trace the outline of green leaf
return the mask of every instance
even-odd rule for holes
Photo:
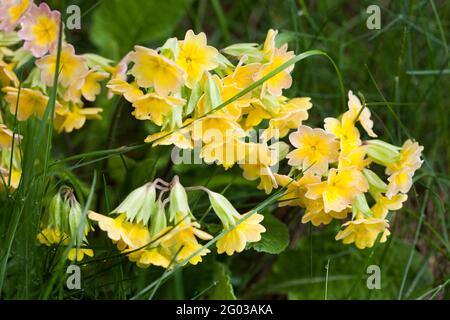
[[[169,36],[173,31],[179,20],[185,12],[189,0],[167,0],[163,1],[151,0],[136,0],[130,1],[111,0],[102,2],[96,10],[93,16],[93,22],[91,31],[89,35],[93,43],[98,46],[102,55],[115,59],[119,59],[132,49],[134,45],[145,44],[151,41],[161,40]]]
[[[286,225],[270,214],[266,214],[264,219],[262,223],[266,230],[262,235],[260,242],[250,243],[248,248],[252,248],[259,252],[264,252],[272,254],[277,254],[285,250],[288,245],[289,241],[289,234]]]
[[[217,262],[215,265],[216,279],[217,283],[209,299],[216,300],[236,300],[236,298],[230,278],[230,272],[227,266],[221,263]]]

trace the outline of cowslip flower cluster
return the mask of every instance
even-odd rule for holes
[[[42,244],[48,246],[54,246],[63,247],[68,246],[72,241],[72,248],[69,250],[67,258],[72,261],[81,261],[86,256],[93,257],[94,251],[88,247],[88,242],[86,237],[91,230],[89,222],[83,215],[82,209],[80,204],[77,200],[73,191],[70,187],[62,186],[58,192],[52,197],[40,222],[40,231],[37,236],[37,240]]]
[[[45,2],[37,5],[30,1],[3,0],[0,18],[0,36],[9,40],[0,44],[0,69],[1,89],[4,94],[4,99],[9,106],[10,112],[20,121],[25,121],[32,117],[42,119],[48,103],[50,93],[54,84],[60,27],[60,12],[51,9]],[[89,106],[96,100],[96,96],[101,92],[101,82],[109,78],[115,69],[110,66],[111,61],[93,54],[76,54],[74,47],[65,41],[62,34],[62,45],[59,65],[54,118],[54,127],[59,132],[70,132],[81,128],[88,119],[100,119],[101,108]],[[20,85],[14,70],[23,66],[34,57],[36,60],[34,66]]]
[[[159,128],[147,136],[144,141],[153,145],[172,145],[185,151],[198,151],[198,157],[206,163],[220,165],[227,169],[236,165],[241,168],[245,179],[258,182],[258,188],[269,194],[276,188],[284,188],[278,206],[296,206],[304,208],[303,223],[310,222],[316,226],[329,224],[333,220],[343,221],[335,239],[354,244],[361,249],[373,246],[378,238],[383,243],[390,234],[388,213],[401,209],[413,182],[413,174],[421,167],[423,146],[410,139],[399,147],[377,139],[370,110],[352,91],[348,91],[348,110],[337,118],[325,118],[323,128],[314,128],[306,125],[312,105],[309,97],[287,98],[282,92],[291,87],[293,65],[279,69],[295,56],[286,43],[280,45],[276,30],[269,30],[263,44],[239,43],[220,50],[210,45],[205,34],[187,31],[183,39],[170,38],[158,49],[136,46],[114,66],[112,61],[94,54],[81,54],[65,39],[60,14],[44,3],[36,4],[31,0],[0,0],[0,84],[2,99],[10,113],[7,118],[22,122],[35,118],[42,119],[47,109],[53,87],[57,85],[53,124],[56,131],[69,133],[83,127],[87,120],[100,119],[101,108],[95,107],[95,100],[102,90],[102,83],[107,83],[108,97],[121,96],[132,105],[132,115],[138,120],[151,122]],[[185,262],[197,265],[209,251],[200,242],[213,239],[190,210],[187,193],[191,190],[202,190],[207,193],[211,206],[223,226],[223,234],[216,243],[217,252],[230,255],[244,250],[247,243],[259,241],[265,229],[261,224],[263,216],[254,212],[240,214],[224,196],[202,187],[184,188],[176,177],[171,183],[158,179],[132,191],[115,210],[105,216],[90,210],[89,215],[117,246],[118,250],[140,267],[154,265],[166,268]],[[72,191],[65,186],[54,196],[42,222],[38,240],[47,246],[74,243],[76,251],[70,250],[69,260],[81,260],[85,255],[92,256],[94,252],[87,247],[88,226],[80,236],[78,225],[89,225],[81,216],[81,208]],[[0,119],[0,191],[17,189],[20,183],[21,169],[19,147],[23,137],[12,130],[13,124]],[[32,68],[20,82],[16,72],[34,59]],[[280,163],[288,164],[288,174],[277,173]],[[289,144],[278,139],[289,140]]]
[[[208,195],[212,208],[222,223],[225,234],[217,242],[217,252],[231,255],[236,252],[242,252],[247,243],[259,241],[265,229],[260,223],[264,217],[257,213],[247,213],[241,216],[224,196],[203,187],[196,187],[184,188],[179,181],[176,176],[170,184],[160,179],[147,183],[131,192],[118,207],[111,211],[109,216],[90,211],[88,216],[93,221],[97,222],[100,229],[106,232],[117,248],[139,267],[146,268],[152,265],[170,269],[177,264],[188,263],[195,265],[202,261],[202,257],[211,251],[201,244],[199,240],[210,240],[214,237],[202,230],[200,222],[196,219],[189,206],[187,192],[194,190],[204,190]]]
[[[325,118],[324,129],[301,126],[288,137],[294,149],[286,156],[289,166],[292,166],[291,175],[275,175],[279,185],[286,187],[286,191],[280,200],[279,206],[291,205],[306,208],[302,220],[303,224],[309,222],[316,226],[329,224],[333,219],[342,220],[350,216],[336,236],[336,240],[341,240],[346,244],[353,243],[360,249],[372,247],[379,236],[379,242],[385,242],[390,232],[387,216],[389,212],[401,209],[407,198],[407,194],[412,185],[413,174],[422,165],[421,154],[423,147],[409,139],[400,148],[377,139],[362,140],[357,124],[361,126],[370,138],[378,137],[373,130],[373,124],[370,111],[353,92],[348,92],[348,110],[338,118]],[[380,170],[374,166],[379,165],[385,167],[384,173],[388,176],[387,183],[375,172]]]
[[[290,88],[292,81],[291,74],[293,66],[288,67],[253,90],[223,107],[220,105],[294,57],[294,53],[288,50],[286,43],[279,48],[274,44],[277,31],[269,30],[264,45],[243,44],[231,46],[221,51],[238,60],[237,65],[233,64],[215,48],[208,45],[205,33],[196,34],[190,29],[182,40],[170,38],[158,50],[137,46],[121,60],[116,69],[122,69],[109,81],[107,86],[113,93],[121,95],[133,105],[132,114],[139,120],[150,121],[160,127],[159,132],[150,135],[144,140],[154,145],[174,145],[182,149],[200,148],[199,157],[207,163],[218,163],[227,169],[238,163],[243,171],[244,177],[250,180],[261,179],[258,187],[270,193],[277,185],[272,168],[278,163],[287,147],[284,143],[271,143],[273,139],[278,139],[287,135],[290,129],[296,128],[309,117],[307,111],[312,105],[309,98],[297,98],[289,99],[282,95],[283,89]],[[261,128],[260,141],[250,141],[252,133]]]

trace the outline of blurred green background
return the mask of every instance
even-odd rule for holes
[[[450,77],[449,51],[450,1],[366,1],[246,0],[232,1],[210,0],[104,0],[58,1],[47,1],[52,8],[62,11],[71,3],[81,7],[81,30],[66,30],[67,40],[74,45],[78,53],[94,52],[117,61],[137,44],[157,48],[169,37],[183,38],[187,29],[207,33],[209,43],[220,49],[237,42],[263,42],[269,28],[278,29],[282,40],[289,42],[289,48],[297,53],[312,49],[320,49],[328,53],[340,68],[346,89],[363,93],[374,117],[376,131],[382,139],[400,145],[411,136],[424,146],[425,162],[415,179],[416,183],[404,208],[391,217],[391,236],[388,242],[363,251],[335,242],[334,237],[340,225],[334,223],[322,229],[300,224],[302,209],[270,207],[266,215],[265,225],[272,231],[262,239],[266,243],[231,258],[210,254],[201,265],[185,268],[159,287],[153,298],[191,298],[344,299],[449,298],[450,251],[448,205],[450,181],[449,115]],[[148,147],[78,168],[74,167],[66,173],[77,177],[80,190],[88,190],[94,168],[98,170],[102,180],[95,196],[95,207],[100,211],[107,211],[104,193],[110,195],[109,202],[114,205],[133,188],[154,177],[169,179],[175,174],[180,174],[184,185],[203,184],[216,191],[223,192],[242,211],[251,208],[267,196],[256,190],[256,183],[243,180],[239,167],[224,171],[221,167],[198,165],[171,165],[169,148],[152,148]],[[131,106],[116,98],[108,100],[104,94],[95,104],[104,108],[103,121],[90,121],[82,130],[55,138],[54,157],[60,158],[85,152],[141,143],[152,127],[136,120],[131,114]],[[83,274],[83,290],[63,293],[62,298],[128,298],[162,274],[159,268],[141,270],[125,260],[115,259],[87,265]],[[294,84],[286,93],[287,97],[310,96],[314,105],[307,123],[312,126],[322,126],[324,117],[340,115],[341,111],[337,76],[328,60],[314,56],[297,64],[293,74]],[[382,290],[370,290],[366,288],[367,265],[380,265]],[[366,25],[368,5],[377,4],[381,10],[381,30],[369,30]],[[200,217],[208,209],[206,199],[199,195],[192,205]],[[113,245],[104,241],[105,252],[114,252]]]

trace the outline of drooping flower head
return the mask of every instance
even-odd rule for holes
[[[75,50],[73,46],[69,44],[64,44],[61,49],[58,80],[58,83],[65,87],[73,86],[81,89],[85,77],[88,73],[88,67],[84,57],[75,54]],[[43,57],[35,62],[41,73],[41,78],[42,82],[51,87],[53,84],[55,73],[57,57],[57,53],[56,52]]]
[[[166,96],[170,93],[175,93],[179,91],[184,82],[184,70],[179,67],[176,63],[160,54],[154,50],[139,46],[135,46],[135,50],[130,55],[130,59],[134,64],[130,71],[130,72],[135,78],[138,85],[143,88],[153,87],[156,93],[161,96]]]

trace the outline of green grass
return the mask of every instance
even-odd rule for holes
[[[175,298],[199,299],[217,297],[215,289],[232,285],[237,298],[347,299],[449,299],[450,256],[448,203],[450,186],[449,108],[450,88],[448,32],[450,28],[450,3],[445,1],[297,1],[293,0],[281,1],[215,1],[184,1],[181,17],[171,22],[170,34],[153,31],[147,36],[137,33],[140,44],[157,48],[169,36],[183,37],[186,30],[205,31],[210,42],[219,48],[238,42],[262,42],[269,28],[279,29],[297,55],[293,86],[286,93],[287,97],[310,96],[314,105],[307,124],[321,127],[324,117],[338,115],[343,111],[342,93],[350,89],[362,92],[374,116],[375,130],[384,140],[397,144],[414,137],[424,148],[425,163],[415,177],[415,185],[404,208],[391,216],[391,239],[363,252],[336,242],[334,238],[338,225],[333,224],[325,228],[313,228],[299,223],[302,212],[299,208],[276,208],[273,199],[256,190],[255,184],[244,180],[239,169],[208,168],[203,165],[171,165],[169,148],[162,147],[152,148],[142,142],[150,129],[130,115],[131,107],[122,100],[107,100],[104,94],[95,104],[104,108],[104,120],[87,123],[82,130],[69,134],[57,135],[52,133],[51,122],[35,120],[17,124],[14,131],[27,137],[22,145],[23,180],[17,192],[0,200],[0,296],[5,299],[28,298],[88,299]],[[65,261],[60,259],[62,248],[54,249],[39,246],[35,240],[44,203],[54,190],[57,181],[72,185],[83,207],[107,212],[132,189],[155,177],[170,179],[177,173],[185,185],[203,184],[216,191],[223,191],[238,208],[248,210],[256,207],[277,217],[289,227],[290,247],[278,256],[248,250],[231,258],[210,254],[201,265],[184,268],[177,266],[166,272],[159,268],[140,269],[130,262],[98,230],[93,234],[96,256],[82,265],[82,290],[65,290]],[[103,33],[93,34],[89,31],[101,17],[98,11],[110,1],[72,1],[80,6],[83,14],[81,30],[66,31],[67,39],[81,52],[99,52],[91,37],[106,37]],[[382,271],[382,290],[372,291],[365,288],[366,266],[378,264]],[[381,6],[382,29],[367,30],[365,9],[373,3]],[[199,194],[192,202],[195,215],[209,224],[207,198]],[[54,105],[53,92],[44,119],[52,119]],[[129,25],[122,28],[145,31],[145,25]],[[64,11],[59,1],[48,1],[52,7]],[[206,245],[212,245],[221,234],[215,232],[216,238]],[[322,55],[322,57],[309,56],[308,52]],[[217,269],[230,271],[231,277]],[[133,49],[118,47],[125,52]]]

